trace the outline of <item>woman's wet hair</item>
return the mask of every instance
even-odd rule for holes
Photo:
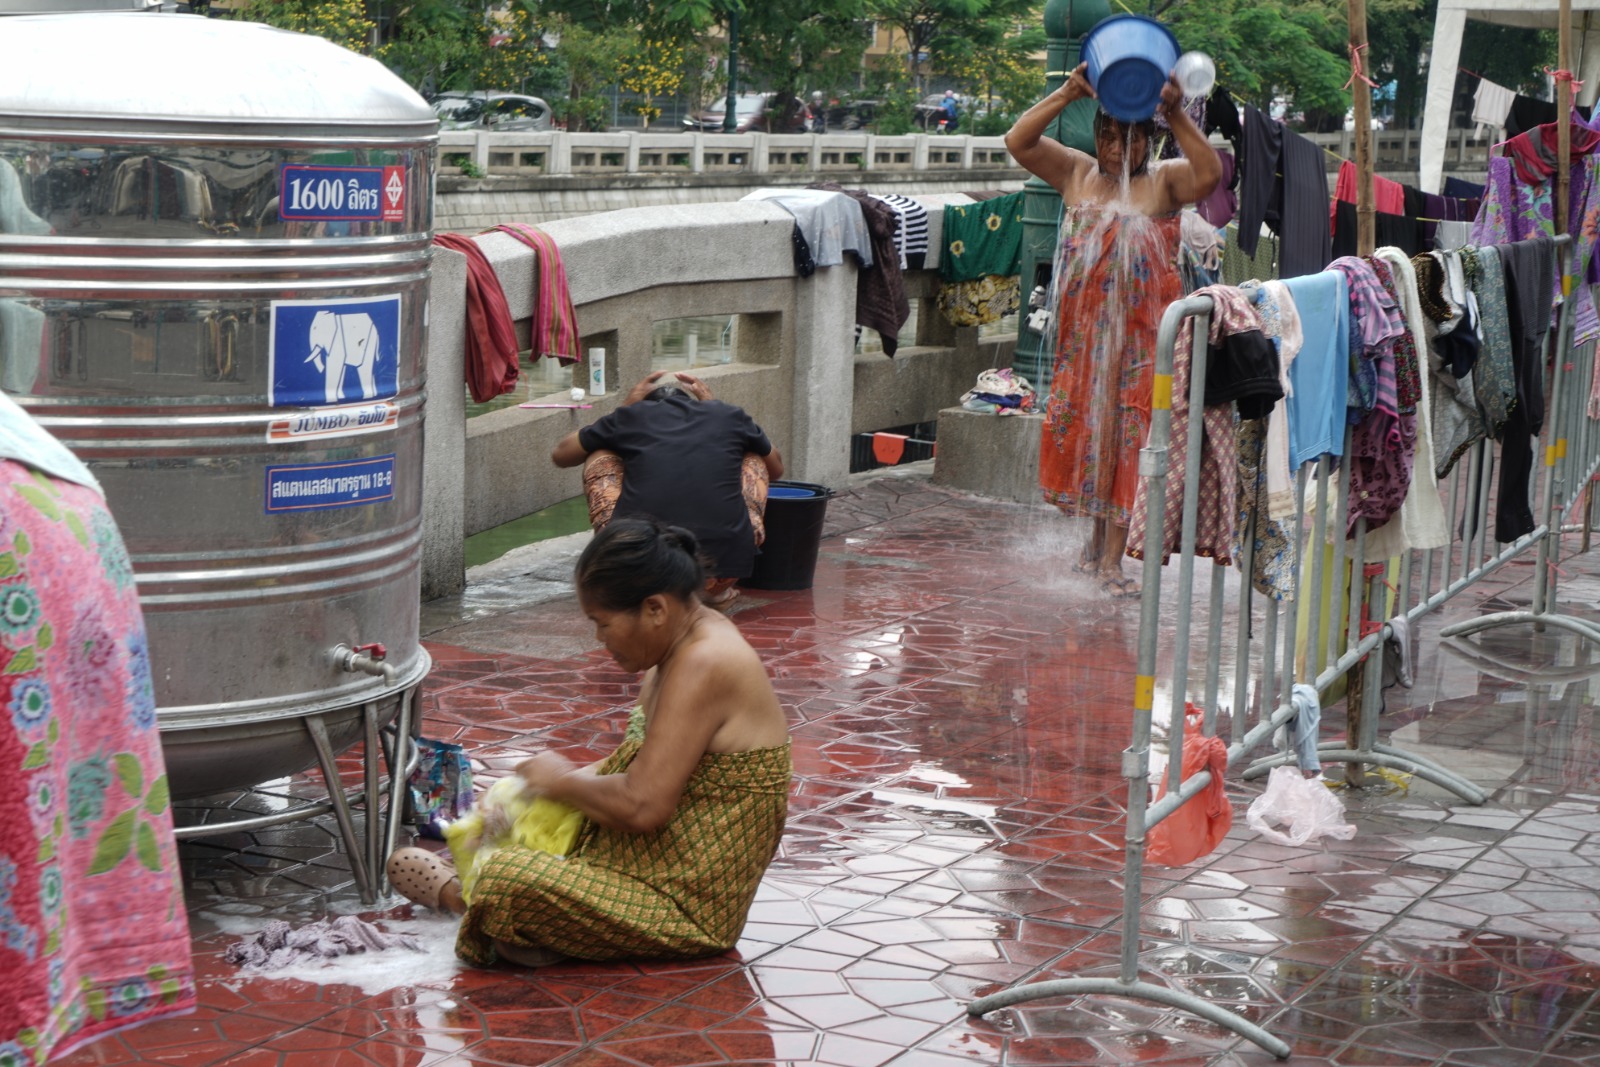
[[[692,600],[704,586],[705,573],[696,536],[689,530],[648,518],[614,519],[586,546],[575,567],[575,587],[594,605],[608,611],[635,611],[649,595],[663,594],[685,601]]]
[[[1093,121],[1093,134],[1096,142],[1105,137],[1121,134],[1125,138],[1130,131],[1144,135],[1146,146],[1144,156],[1138,167],[1131,172],[1131,176],[1138,176],[1146,171],[1154,149],[1157,127],[1153,118],[1134,122],[1125,122],[1115,119],[1102,109],[1097,107]]]

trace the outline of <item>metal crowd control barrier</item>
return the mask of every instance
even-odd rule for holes
[[[1292,691],[1298,680],[1314,684],[1319,696],[1360,667],[1360,714],[1351,714],[1346,739],[1319,745],[1321,761],[1349,763],[1348,781],[1359,783],[1367,764],[1403,771],[1437,784],[1474,805],[1487,799],[1476,785],[1433,761],[1377,739],[1384,645],[1400,618],[1410,623],[1434,611],[1516,557],[1537,548],[1540,562],[1531,611],[1504,613],[1445,628],[1460,634],[1512,621],[1563,626],[1600,640],[1600,628],[1549,614],[1561,527],[1555,516],[1568,514],[1600,467],[1600,440],[1586,415],[1587,388],[1594,372],[1594,346],[1571,353],[1571,300],[1564,301],[1546,343],[1569,357],[1555,363],[1544,429],[1543,523],[1511,544],[1492,547],[1494,442],[1481,441],[1459,460],[1449,478],[1446,522],[1462,539],[1441,549],[1406,551],[1397,562],[1367,563],[1367,521],[1358,518],[1350,541],[1327,531],[1349,529],[1350,431],[1336,478],[1327,455],[1295,472],[1296,509],[1285,536],[1294,553],[1290,591],[1282,600],[1256,593],[1253,580],[1255,513],[1243,518],[1239,568],[1212,566],[1206,606],[1195,605],[1194,573],[1207,340],[1212,298],[1195,295],[1169,305],[1158,332],[1152,427],[1139,461],[1148,508],[1132,740],[1121,759],[1128,792],[1120,965],[1118,977],[1076,977],[1013,986],[970,1003],[971,1016],[1043,998],[1097,994],[1141,999],[1184,1010],[1240,1035],[1281,1059],[1290,1055],[1288,1044],[1219,1003],[1139,978],[1142,877],[1148,831],[1211,783],[1211,772],[1181,773],[1185,711],[1191,684],[1191,624],[1196,616],[1209,622],[1198,690],[1203,694],[1203,734],[1216,737],[1219,700],[1225,681],[1224,639],[1233,641],[1231,695],[1226,738],[1229,769],[1297,717]],[[1151,802],[1151,747],[1160,655],[1165,496],[1172,436],[1171,391],[1175,343],[1187,318],[1194,318],[1184,499],[1169,676],[1159,690],[1169,703],[1166,795]],[[1282,750],[1245,768],[1248,779],[1295,758]],[[1556,238],[1564,290],[1570,294],[1570,237]],[[1302,575],[1310,576],[1302,599]]]

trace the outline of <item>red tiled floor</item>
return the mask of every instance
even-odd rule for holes
[[[788,828],[736,952],[712,960],[475,971],[436,957],[388,982],[302,981],[239,973],[218,956],[234,929],[352,910],[353,892],[338,836],[325,821],[184,845],[202,983],[200,1012],[103,1040],[62,1063],[401,1067],[484,1064],[622,1067],[746,1063],[924,1066],[1159,1063],[1171,1067],[1255,1067],[1273,1060],[1254,1046],[1181,1010],[1103,995],[1039,1000],[974,1019],[969,1000],[1022,981],[1119,975],[1123,894],[1123,750],[1128,745],[1138,603],[1109,603],[1063,569],[1077,530],[1050,511],[961,498],[913,477],[877,480],[834,499],[814,589],[792,593],[746,592],[733,617],[765,659],[792,714],[797,774]],[[1422,627],[1415,690],[1390,690],[1383,725],[1446,761],[1471,758],[1491,802],[1474,809],[1421,782],[1344,794],[1357,837],[1293,850],[1257,839],[1241,815],[1258,786],[1230,779],[1237,820],[1219,850],[1184,868],[1149,867],[1143,884],[1141,976],[1230,1008],[1290,1042],[1297,1063],[1337,1065],[1600,1065],[1600,778],[1589,681],[1537,686],[1442,651],[1432,622]],[[424,700],[426,734],[461,741],[494,764],[553,743],[599,756],[617,742],[634,687],[596,648],[570,600],[520,607],[505,590],[489,623],[441,622]],[[1600,600],[1600,562],[1574,555],[1563,562],[1570,602]],[[1484,645],[1503,657],[1548,661],[1552,645],[1503,631]],[[1480,595],[1517,599],[1532,569],[1509,565]],[[416,921],[404,906],[374,916],[398,929]],[[1342,707],[1324,713],[1327,737],[1343,727]]]

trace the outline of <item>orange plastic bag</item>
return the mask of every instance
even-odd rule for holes
[[[1149,830],[1147,856],[1153,862],[1169,866],[1185,865],[1213,851],[1231,828],[1233,813],[1224,789],[1223,777],[1227,761],[1227,747],[1221,738],[1204,736],[1201,731],[1203,718],[1199,709],[1190,703],[1186,708],[1182,756],[1182,773],[1184,781],[1203,770],[1211,770],[1211,780],[1206,787]],[[1164,775],[1157,800],[1167,795]]]

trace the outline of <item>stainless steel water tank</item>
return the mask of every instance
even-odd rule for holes
[[[436,121],[425,101],[378,63],[316,38],[255,25],[190,16],[98,13],[0,19],[0,383],[91,465],[103,485],[130,551],[147,621],[163,737],[176,796],[196,796],[260,782],[312,766],[316,759],[300,721],[309,711],[326,712],[336,747],[358,739],[360,704],[396,700],[428,670],[419,635],[423,372]],[[384,675],[345,671],[335,645],[386,645]]]

